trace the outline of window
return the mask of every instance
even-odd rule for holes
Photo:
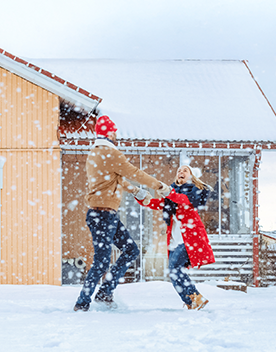
[[[209,235],[223,235],[250,234],[252,229],[251,209],[252,205],[252,179],[253,159],[249,153],[236,151],[206,151],[190,150],[185,152],[192,168],[198,168],[201,173],[200,179],[213,188],[206,205],[206,209],[199,212],[202,220]],[[167,279],[167,263],[166,226],[163,220],[162,211],[153,211],[139,206],[132,195],[125,193],[120,209],[120,215],[121,219],[140,248],[141,254],[136,265],[136,272],[139,272],[139,279],[142,269],[142,279],[152,280],[157,279]],[[168,184],[173,182],[180,163],[180,154],[173,151],[167,152],[162,153],[134,154],[128,156],[129,160],[136,166],[142,169],[159,180]],[[157,197],[151,189],[152,196]]]
[[[251,230],[250,214],[251,194],[251,168],[250,155],[236,155],[236,152],[226,155],[222,152],[218,151],[219,156],[206,155],[202,156],[191,153],[190,158],[192,167],[198,167],[202,173],[201,180],[213,187],[213,191],[210,195],[206,206],[206,210],[199,212],[208,234],[248,234]]]
[[[221,158],[221,215],[221,233],[226,234],[249,234],[251,229],[250,216],[250,204],[251,197],[250,188],[251,190],[250,159],[248,156],[231,156],[227,157],[223,156]]]

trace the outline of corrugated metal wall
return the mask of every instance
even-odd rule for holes
[[[6,157],[3,182],[2,197],[1,256],[0,269],[0,283],[9,284],[61,284],[61,217],[60,152],[56,131],[59,119],[59,97],[5,70],[0,67],[0,155]]]

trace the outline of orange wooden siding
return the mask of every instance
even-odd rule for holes
[[[56,134],[59,118],[59,97],[5,70],[0,67],[0,127],[0,155],[6,158],[3,172],[1,246],[0,283],[7,284],[61,284],[61,179],[60,150]]]

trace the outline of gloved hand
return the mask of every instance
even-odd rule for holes
[[[166,197],[169,195],[172,189],[171,187],[160,181],[160,187],[157,191],[157,193],[161,196],[165,198]]]
[[[151,195],[148,191],[141,188],[136,187],[133,193],[136,199],[140,200],[144,200],[143,201],[142,203],[145,205],[148,205],[153,197]]]
[[[147,191],[147,194],[142,203],[144,204],[142,205],[149,205],[152,198],[153,198],[151,194]]]

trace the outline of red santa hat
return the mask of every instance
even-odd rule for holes
[[[108,133],[111,132],[116,132],[117,130],[115,123],[107,116],[105,115],[103,116],[101,116],[97,121],[95,128],[96,135],[99,136],[108,137]]]

